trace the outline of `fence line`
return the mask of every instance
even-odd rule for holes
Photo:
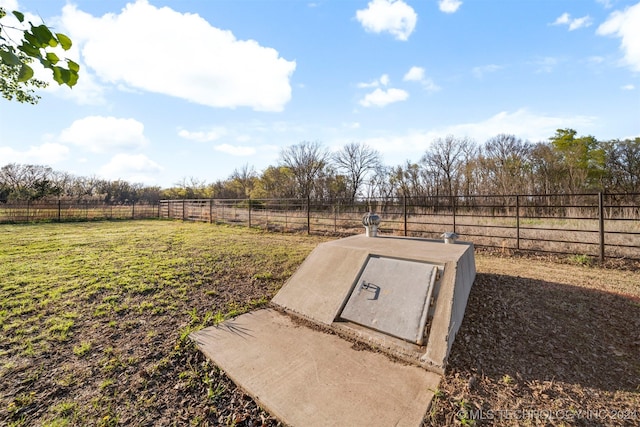
[[[354,201],[341,199],[328,200],[272,199],[223,199],[161,200],[158,211],[160,218],[168,218],[240,225],[274,231],[318,233],[341,235],[362,233],[361,217],[368,211],[374,211],[382,217],[381,234],[436,238],[446,231],[454,231],[477,246],[498,248],[503,251],[511,250],[574,255],[586,255],[596,257],[602,261],[607,257],[640,259],[640,194],[615,194],[595,193],[564,195],[529,195],[437,197],[374,198]]]
[[[0,223],[17,223],[47,221],[55,222],[112,219],[136,219],[159,218],[159,204],[138,204],[134,203],[120,204],[111,204],[98,201],[86,200],[64,200],[28,201],[14,201],[0,204]]]
[[[628,194],[595,193],[566,195],[492,195],[451,197],[447,196],[380,198],[359,200],[241,199],[162,200],[157,204],[113,204],[87,200],[75,201],[61,200],[0,203],[0,223],[16,223],[42,221],[53,222],[116,219],[166,218],[248,226],[273,231],[319,233],[335,235],[348,235],[362,233],[361,217],[369,211],[376,211],[382,219],[380,234],[436,238],[446,231],[453,231],[480,247],[494,247],[506,252],[511,250],[574,255],[588,255],[599,259],[616,258],[640,259],[640,193]]]

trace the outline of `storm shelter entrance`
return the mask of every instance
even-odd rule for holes
[[[339,315],[340,320],[347,321],[420,345],[426,342],[428,332],[426,328],[434,290],[444,268],[443,266],[425,262],[370,255],[367,260],[344,307]]]
[[[445,370],[455,336],[462,321],[467,301],[476,274],[473,243],[464,242],[444,243],[440,241],[407,237],[353,235],[352,236],[319,244],[271,301],[274,307],[250,312],[191,334],[201,350],[235,382],[258,400],[262,406],[288,425],[305,427],[394,425],[399,426],[420,426]],[[379,351],[362,351],[354,343],[364,343]],[[337,333],[325,333],[327,328]]]

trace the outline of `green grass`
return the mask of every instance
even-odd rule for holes
[[[111,425],[128,420],[126,411],[154,414],[153,399],[144,387],[163,387],[169,380],[157,381],[154,376],[175,368],[169,379],[180,383],[180,372],[188,372],[174,366],[180,358],[193,358],[196,351],[188,338],[190,332],[215,324],[266,304],[308,254],[324,238],[295,235],[266,234],[260,230],[173,221],[148,220],[111,222],[14,224],[0,225],[0,265],[3,269],[0,290],[0,384],[8,380],[16,386],[0,393],[0,424],[90,425]],[[196,365],[189,373],[189,384],[206,384],[202,397],[213,400],[226,386],[208,381]],[[50,387],[58,387],[62,396],[81,395],[84,401],[47,401],[46,396],[54,395]],[[125,400],[126,392],[136,387],[142,391]],[[24,384],[30,384],[29,393],[25,393]]]

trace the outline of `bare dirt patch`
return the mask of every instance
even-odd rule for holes
[[[577,266],[550,260],[504,258],[477,256],[478,275],[471,292],[464,320],[453,347],[448,370],[424,425],[640,425],[640,274],[636,272]]]

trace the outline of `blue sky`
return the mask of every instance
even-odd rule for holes
[[[258,172],[277,163],[281,148],[304,141],[319,141],[332,151],[349,142],[362,142],[380,151],[387,166],[418,160],[435,139],[449,135],[468,137],[480,144],[502,132],[535,142],[547,140],[559,128],[573,128],[581,135],[592,135],[601,140],[640,137],[640,2],[620,0],[325,0],[108,1],[0,0],[0,6],[23,11],[34,22],[44,22],[71,37],[75,46],[64,54],[82,65],[80,81],[72,90],[53,84],[39,94],[43,97],[36,107],[0,99],[0,166],[11,162],[43,164],[81,176],[94,176],[169,187],[188,177],[213,182],[248,164]]]

